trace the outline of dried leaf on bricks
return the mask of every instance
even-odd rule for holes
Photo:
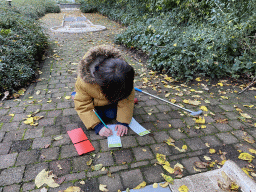
[[[46,184],[50,187],[55,188],[55,187],[59,187],[59,184],[56,183],[53,178],[56,176],[52,174],[50,174],[50,171],[46,171],[44,168],[36,177],[35,180],[35,184],[38,188],[45,184]]]
[[[139,185],[134,188],[135,189],[140,189],[145,187],[146,186],[146,182],[144,180],[143,182],[139,184]]]

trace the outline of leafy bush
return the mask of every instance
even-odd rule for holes
[[[81,10],[82,12],[87,13],[92,13],[97,12],[97,7],[94,5],[89,4],[85,3],[82,3]]]
[[[35,19],[38,19],[43,16],[47,13],[58,13],[60,12],[60,8],[56,3],[55,1],[51,0],[13,0],[12,4],[15,9],[20,13],[27,16],[31,17]]]
[[[34,20],[40,15],[44,15],[38,12],[34,15],[36,8],[30,10],[21,6],[22,7],[17,8],[14,4],[12,8],[9,8],[3,1],[0,5],[0,73],[0,94],[6,91],[10,91],[13,92],[18,89],[25,86],[29,83],[35,78],[35,71],[39,68],[39,63],[48,45],[48,40],[47,36],[43,32],[43,30],[38,21]],[[45,12],[50,6],[50,0],[45,5]],[[23,11],[26,10],[26,13]]]
[[[87,4],[97,5],[97,10],[112,19],[120,21],[125,24],[129,25],[126,31],[116,36],[116,43],[120,43],[132,48],[141,49],[149,55],[148,67],[154,70],[167,73],[179,79],[185,78],[188,80],[192,79],[196,76],[209,76],[213,78],[227,76],[231,76],[236,78],[244,74],[255,76],[256,68],[256,47],[255,43],[256,23],[256,2],[248,0],[243,1],[215,0],[139,0],[135,1],[123,0],[112,0],[108,1],[100,0],[85,0]]]

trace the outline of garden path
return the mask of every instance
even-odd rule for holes
[[[231,159],[241,167],[251,168],[256,165],[255,159],[251,164],[246,161],[238,159],[239,154],[256,148],[255,140],[256,136],[256,93],[254,89],[239,95],[236,92],[241,90],[238,85],[224,81],[213,84],[206,79],[200,79],[188,84],[174,82],[171,78],[148,71],[144,68],[145,62],[136,53],[132,53],[123,47],[114,44],[114,36],[123,31],[124,27],[97,13],[84,14],[92,23],[108,27],[106,31],[73,34],[63,33],[56,33],[48,30],[52,27],[61,25],[64,14],[81,14],[80,11],[68,11],[57,14],[48,14],[40,19],[51,40],[51,47],[42,65],[40,76],[36,83],[32,85],[21,99],[4,101],[0,111],[1,116],[0,131],[0,181],[1,191],[28,191],[39,192],[41,189],[36,189],[34,181],[38,173],[44,169],[52,170],[57,177],[66,180],[57,188],[48,188],[49,192],[64,190],[70,186],[78,186],[84,191],[98,192],[100,184],[106,184],[109,191],[127,190],[125,188],[133,188],[144,181],[148,184],[165,181],[160,173],[168,174],[161,165],[157,164],[156,153],[164,154],[172,167],[178,163],[184,165],[184,170],[171,175],[180,177],[198,173],[199,168],[194,169],[194,162],[201,161],[209,163],[215,161],[219,162],[209,169],[215,169],[221,166],[221,162],[226,159]],[[136,69],[136,76],[135,85],[144,90],[193,110],[199,110],[199,106],[206,106],[203,117],[206,123],[201,124],[195,123],[196,119],[183,111],[158,100],[139,93],[135,93],[139,101],[134,110],[134,118],[143,126],[152,132],[148,135],[141,137],[130,130],[127,136],[122,137],[122,149],[107,149],[107,139],[96,135],[93,131],[87,131],[74,109],[74,102],[68,97],[74,90],[77,64],[89,48],[101,44],[111,44],[120,49],[126,60]],[[79,127],[82,128],[95,148],[95,152],[79,156],[67,134],[67,130],[71,130]],[[41,111],[35,115],[44,117],[38,121],[38,126],[24,125],[24,120],[30,113]],[[101,164],[107,169],[94,172],[90,166],[85,163],[93,159],[92,165]],[[200,101],[200,105],[192,105],[188,103],[195,99]],[[173,145],[169,145],[165,142],[171,137],[175,141]],[[245,114],[252,118],[244,118]],[[199,169],[203,172],[208,169]],[[113,176],[109,178],[109,172]]]

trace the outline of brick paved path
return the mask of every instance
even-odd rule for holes
[[[197,173],[193,168],[194,161],[207,161],[203,158],[205,154],[215,160],[221,161],[219,154],[209,154],[209,148],[204,144],[206,143],[218,151],[227,152],[226,158],[234,161],[241,167],[247,166],[248,162],[238,159],[238,149],[248,153],[248,148],[256,149],[256,144],[244,141],[245,136],[255,139],[256,135],[256,128],[252,125],[256,122],[256,91],[251,91],[238,95],[233,90],[240,90],[238,86],[227,85],[221,86],[214,84],[209,84],[210,91],[205,91],[199,82],[190,85],[176,84],[180,87],[170,88],[164,87],[163,80],[169,85],[174,85],[162,76],[150,75],[133,55],[129,55],[126,51],[122,49],[127,61],[135,66],[137,72],[136,85],[146,91],[164,98],[169,93],[168,99],[175,99],[177,103],[196,111],[200,108],[181,102],[185,99],[192,99],[200,95],[201,105],[207,106],[209,111],[205,112],[206,128],[202,129],[200,125],[196,125],[192,117],[177,108],[142,94],[136,93],[139,103],[135,106],[134,115],[135,119],[147,129],[151,130],[151,134],[141,137],[130,130],[128,136],[122,137],[123,149],[108,149],[106,139],[95,135],[93,131],[87,131],[76,113],[72,100],[67,100],[64,96],[69,96],[73,90],[76,76],[76,65],[90,46],[106,43],[112,43],[116,33],[120,33],[123,27],[98,14],[89,14],[85,16],[94,23],[106,26],[108,30],[96,33],[78,34],[56,34],[49,32],[52,43],[52,54],[46,58],[41,70],[40,81],[30,86],[25,95],[19,100],[12,100],[4,101],[0,109],[0,181],[1,191],[41,191],[35,187],[34,180],[37,174],[43,169],[52,170],[59,177],[65,177],[64,183],[58,188],[48,188],[50,192],[63,190],[70,186],[78,186],[84,191],[90,191],[97,192],[99,184],[107,184],[107,188],[111,191],[124,190],[128,188],[133,188],[144,180],[148,184],[164,181],[159,173],[165,172],[161,166],[155,164],[156,153],[161,153],[166,155],[172,166],[178,162],[184,165],[184,176]],[[72,143],[67,134],[67,130],[73,129],[78,127],[82,127],[96,149],[93,153],[78,156]],[[47,28],[60,25],[64,14],[48,14],[41,20]],[[24,124],[24,118],[39,109],[37,116],[44,116],[36,127]],[[94,158],[93,165],[101,163],[108,169],[104,171],[93,171],[86,163],[90,158]],[[185,144],[189,149],[185,152],[180,152],[164,142],[170,137],[176,140],[175,145],[180,148]],[[237,107],[252,117],[249,122],[242,119]],[[218,123],[218,119],[228,119],[227,123]],[[62,139],[56,141],[54,137],[62,135]],[[108,171],[112,173],[113,178],[107,176]],[[183,92],[184,96],[179,96],[179,92]],[[251,108],[243,105],[255,105]],[[228,99],[220,98],[227,95]],[[255,159],[251,162],[255,166]],[[83,180],[86,184],[79,184]],[[204,92],[195,92],[191,89]],[[63,169],[58,169],[60,164]]]

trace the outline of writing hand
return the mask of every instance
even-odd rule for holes
[[[108,137],[109,136],[113,135],[113,134],[112,130],[105,127],[104,127],[99,131],[99,135],[102,136]]]
[[[128,128],[126,126],[122,125],[116,125],[115,127],[115,131],[117,131],[117,136],[123,136],[123,135],[128,133]]]

